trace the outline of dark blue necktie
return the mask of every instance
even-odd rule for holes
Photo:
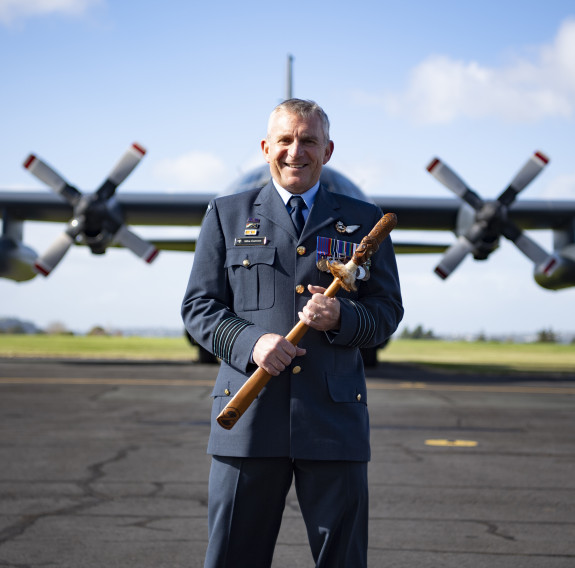
[[[290,214],[292,221],[299,237],[303,229],[305,222],[303,212],[306,207],[305,202],[301,196],[292,196],[288,203],[291,209]]]

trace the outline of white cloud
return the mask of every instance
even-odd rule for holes
[[[16,21],[26,19],[32,17],[56,14],[75,16],[81,15],[94,5],[100,4],[103,0],[0,0],[0,22],[4,24],[10,24]]]
[[[371,95],[363,95],[364,100],[376,101],[393,115],[410,117],[414,122],[427,124],[451,122],[461,117],[474,118],[496,117],[513,122],[532,122],[548,117],[572,117],[575,109],[575,19],[567,19],[562,23],[553,42],[537,48],[531,58],[519,57],[502,67],[487,67],[475,61],[460,61],[444,55],[433,55],[424,60],[411,71],[406,91],[399,93],[389,93],[375,98]]]
[[[197,151],[191,151],[174,158],[168,158],[160,161],[153,166],[153,175],[164,185],[170,186],[172,190],[187,191],[214,192],[221,191],[230,181],[230,173],[225,163],[218,157],[210,153]]]

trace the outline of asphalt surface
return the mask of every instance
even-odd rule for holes
[[[210,393],[216,367],[190,363],[17,360],[0,360],[0,567],[116,568],[201,568],[207,539],[206,501],[209,460],[205,450],[209,429]],[[492,377],[432,373],[416,367],[381,364],[369,373],[368,402],[371,414],[373,459],[370,465],[370,567],[401,568],[571,568],[575,566],[575,377],[538,376]],[[290,492],[274,560],[274,568],[313,567],[294,491]]]

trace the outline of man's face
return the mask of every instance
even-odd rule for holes
[[[262,151],[266,160],[270,165],[270,172],[275,181],[282,187],[294,194],[302,194],[313,186],[319,179],[322,168],[329,160],[333,151],[333,142],[325,140],[321,119],[315,114],[307,119],[285,111],[280,111],[272,115],[268,130],[268,137],[261,142]]]

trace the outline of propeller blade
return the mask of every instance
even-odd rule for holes
[[[441,183],[470,205],[478,211],[482,206],[483,202],[479,195],[469,188],[465,182],[448,166],[438,158],[434,158],[427,166],[427,171]]]
[[[547,264],[552,257],[553,256],[549,254],[533,240],[524,233],[523,233],[514,243],[521,251],[537,265]]]
[[[443,279],[446,279],[457,267],[463,260],[466,255],[473,250],[473,244],[464,236],[460,236],[456,242],[448,249],[440,262],[435,269],[436,274]]]
[[[516,225],[512,221],[507,221],[503,227],[502,234],[514,243],[520,251],[524,254],[537,266],[548,262],[552,255],[548,253],[535,241],[528,236]]]
[[[118,242],[148,263],[151,263],[157,256],[159,252],[155,246],[149,242],[141,238],[130,230],[123,224],[113,237]]]
[[[516,175],[498,199],[498,201],[504,205],[509,205],[514,201],[518,193],[522,191],[543,169],[549,163],[549,158],[542,153],[543,152],[536,151]]]
[[[47,277],[58,264],[66,254],[70,247],[74,242],[74,238],[66,231],[59,236],[45,253],[36,259],[34,266],[37,272]]]
[[[138,164],[146,153],[146,149],[138,143],[133,143],[130,147],[124,154],[107,178],[97,191],[98,196],[104,199],[109,199],[114,194],[116,189],[128,176]]]
[[[76,188],[72,186],[57,172],[47,164],[36,156],[31,153],[23,163],[24,168],[30,171],[33,175],[67,200],[72,205],[77,204],[81,197],[81,193]]]

